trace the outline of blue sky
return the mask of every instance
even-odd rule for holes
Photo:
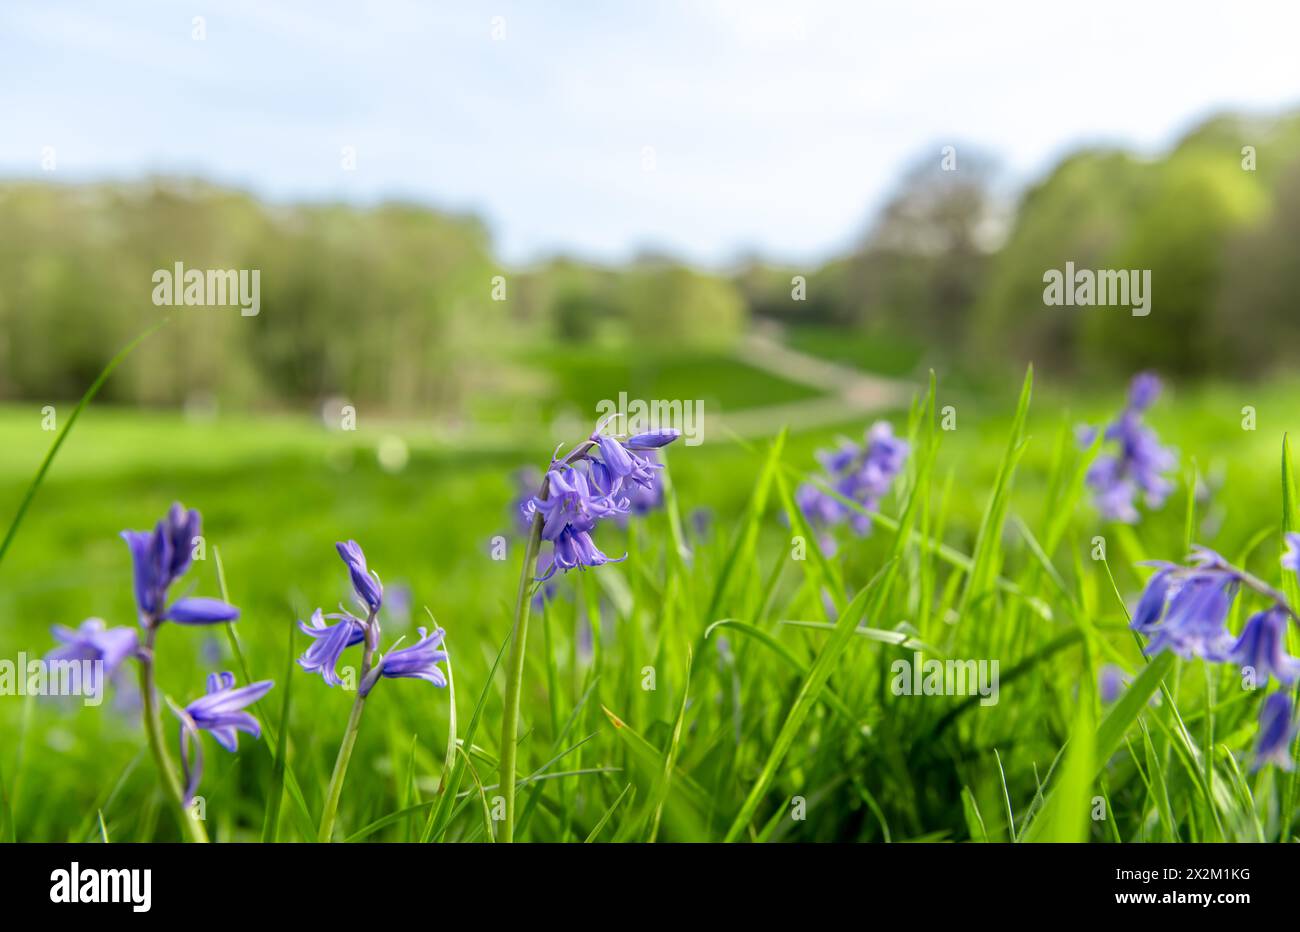
[[[1073,3],[829,3],[758,0],[408,3],[262,2],[73,3],[8,0],[0,7],[0,177],[39,177],[42,147],[54,146],[61,181],[180,172],[243,187],[272,200],[407,198],[483,216],[503,257],[520,263],[561,250],[613,262],[650,248],[716,266],[752,251],[795,262],[822,259],[853,243],[910,160],[949,144],[979,146],[998,155],[1013,179],[1032,179],[1075,145],[1102,141],[1155,152],[1204,114],[1227,107],[1266,112],[1300,105],[1300,67],[1295,66],[1300,4],[1254,2],[1151,4],[1105,0]],[[356,147],[356,171],[340,168],[344,146]],[[205,17],[206,40],[191,39],[193,16]]]

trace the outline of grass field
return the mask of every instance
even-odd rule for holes
[[[1290,837],[1294,786],[1275,767],[1249,771],[1261,691],[1243,691],[1235,671],[1198,662],[1145,662],[1127,625],[1123,598],[1131,608],[1152,559],[1181,559],[1191,542],[1209,544],[1277,586],[1281,578],[1283,433],[1300,428],[1289,385],[1172,390],[1148,420],[1180,454],[1179,491],[1134,528],[1103,523],[1087,499],[1074,425],[1108,419],[1123,400],[1122,383],[1084,392],[1039,386],[1030,405],[1017,408],[1020,374],[1010,373],[990,397],[918,397],[912,411],[885,412],[913,451],[869,538],[839,532],[835,556],[824,555],[789,500],[837,432],[859,437],[872,416],[814,432],[774,423],[769,438],[742,442],[708,432],[703,446],[670,448],[668,508],[595,534],[604,551],[628,561],[564,577],[532,626],[521,707],[517,838],[528,840],[1273,840]],[[353,696],[294,666],[307,641],[293,623],[347,598],[347,578],[333,542],[355,537],[385,583],[384,647],[433,615],[445,629],[454,676],[455,734],[466,755],[448,751],[450,691],[409,679],[381,683],[368,703],[339,812],[338,839],[484,841],[494,824],[504,669],[488,674],[509,633],[523,548],[510,513],[517,467],[543,466],[557,441],[578,442],[591,426],[557,437],[539,416],[588,411],[623,387],[653,397],[712,398],[726,411],[803,400],[810,392],[730,364],[626,368],[602,364],[586,375],[552,359],[551,395],[512,422],[507,405],[490,425],[454,431],[360,415],[356,432],[329,431],[304,414],[212,418],[90,407],[70,434],[0,569],[0,658],[46,652],[50,625],[99,616],[116,625],[134,624],[130,560],[119,530],[150,527],[174,499],[203,511],[208,554],[188,576],[198,595],[220,595],[219,551],[247,675],[278,684],[254,711],[268,729],[231,756],[208,740],[203,788],[208,832],[215,840],[312,840]],[[101,708],[14,696],[0,699],[0,837],[21,840],[166,840],[179,838],[127,691]],[[965,696],[895,696],[890,663],[920,649],[934,657],[997,659],[1002,674],[998,703],[984,707]],[[226,630],[163,626],[157,653],[160,690],[182,704],[198,696],[211,669],[243,670]],[[52,439],[37,404],[0,407],[0,526],[7,523]],[[1095,687],[1102,664],[1118,664],[1137,681],[1116,705],[1102,704]],[[473,764],[432,825],[447,760]],[[408,457],[383,469],[376,450],[397,445]],[[940,430],[940,409],[955,405],[956,430]],[[508,536],[506,560],[491,559],[493,536]],[[1242,430],[1242,406],[1255,406],[1258,429]],[[1107,562],[1090,557],[1096,535],[1106,538]],[[276,768],[275,741],[284,732],[284,772]],[[1188,502],[1193,468],[1202,493]],[[163,710],[169,743],[177,721]]]

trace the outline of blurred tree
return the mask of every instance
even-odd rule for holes
[[[1000,242],[1000,218],[994,190],[997,175],[994,160],[973,148],[961,147],[938,151],[915,160],[867,234],[848,269],[848,301],[866,321],[883,319],[900,332],[925,335],[955,353],[964,345],[971,312],[981,290],[990,255]]]

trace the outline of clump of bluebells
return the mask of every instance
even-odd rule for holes
[[[1117,446],[1116,452],[1100,455],[1087,471],[1086,481],[1093,493],[1095,505],[1105,518],[1122,523],[1136,523],[1140,516],[1135,503],[1140,498],[1148,508],[1160,508],[1174,487],[1166,475],[1175,465],[1176,457],[1172,451],[1161,445],[1154,431],[1143,423],[1143,416],[1160,394],[1161,382],[1154,373],[1144,372],[1134,377],[1130,384],[1127,403],[1116,419],[1104,428],[1103,440]],[[1097,438],[1097,429],[1085,426],[1079,430],[1078,437],[1082,446],[1091,447]]]
[[[824,471],[823,480],[837,495],[814,483],[805,483],[796,491],[796,504],[815,529],[826,529],[846,522],[857,535],[868,536],[872,523],[869,513],[878,512],[880,500],[886,495],[905,464],[910,449],[907,442],[895,436],[890,422],[878,421],[867,430],[862,445],[843,439],[837,449],[819,451],[817,457]],[[824,549],[834,550],[834,542],[827,534],[821,537]],[[850,507],[843,499],[856,502],[861,508]]]
[[[299,622],[300,629],[314,640],[297,663],[309,673],[319,674],[328,687],[344,683],[337,670],[342,653],[352,646],[363,645],[357,693],[331,779],[318,837],[321,842],[331,841],[343,785],[366,699],[381,678],[417,678],[439,687],[447,687],[447,676],[437,665],[448,660],[448,654],[441,648],[445,635],[443,628],[419,628],[419,638],[415,644],[402,648],[396,644],[385,654],[378,653],[381,636],[379,613],[385,596],[380,577],[369,567],[364,553],[355,540],[336,543],[336,549],[346,568],[359,611],[355,614],[340,604],[338,613],[324,614],[318,607],[308,623]]]
[[[610,558],[597,547],[591,535],[602,519],[624,519],[632,513],[643,514],[662,501],[661,464],[654,452],[679,438],[680,431],[668,427],[621,438],[603,433],[600,424],[584,444],[564,459],[553,458],[539,493],[524,501],[521,514],[531,523],[541,518],[541,539],[552,544],[550,560],[538,580],[548,580],[555,572],[599,566],[627,558]]]
[[[155,680],[156,640],[165,621],[188,626],[232,622],[240,616],[237,608],[219,599],[186,595],[172,600],[170,590],[189,571],[201,542],[202,519],[198,512],[175,503],[152,530],[126,530],[120,533],[129,548],[133,565],[133,587],[141,632],[126,626],[110,628],[99,618],[88,619],[76,630],[56,625],[52,632],[61,645],[47,654],[47,661],[72,660],[91,661],[97,670],[92,689],[113,678],[127,659],[137,660],[140,676],[142,716],[152,753],[166,787],[178,807],[182,828],[192,841],[207,841],[206,831],[186,812],[201,779],[202,757],[199,730],[208,730],[227,750],[236,751],[235,732],[239,729],[258,737],[261,726],[244,708],[260,699],[274,684],[268,680],[236,690],[232,673],[209,679],[209,694],[177,712],[181,719],[181,753],[184,777],[183,785],[163,745]]]
[[[1250,686],[1267,686],[1270,678],[1289,688],[1300,676],[1300,660],[1287,654],[1286,637],[1289,625],[1296,615],[1281,593],[1208,548],[1196,547],[1185,565],[1160,562],[1144,590],[1131,619],[1131,627],[1147,640],[1145,652],[1151,656],[1167,650],[1184,659],[1200,658],[1209,662],[1230,664],[1241,671]],[[1295,732],[1290,700],[1284,692],[1275,692],[1262,704],[1256,766],[1271,762],[1291,768],[1289,744]],[[1234,637],[1227,629],[1226,619],[1238,594],[1246,590],[1263,597],[1267,604],[1248,618],[1240,634]],[[1300,574],[1300,534],[1286,534],[1287,550],[1281,561],[1284,568]]]

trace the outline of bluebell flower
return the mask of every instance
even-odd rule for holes
[[[1151,639],[1146,652],[1153,654],[1168,649],[1187,660],[1197,656],[1213,662],[1230,662],[1240,667],[1253,669],[1264,682],[1271,676],[1288,685],[1300,677],[1300,660],[1286,654],[1286,634],[1292,611],[1278,591],[1231,564],[1214,550],[1196,546],[1186,566],[1162,563],[1147,585],[1132,618],[1131,627]],[[1243,587],[1269,599],[1271,604],[1248,619],[1239,637],[1234,638],[1226,629],[1226,618],[1238,591]]]
[[[616,438],[601,434],[593,434],[591,440],[597,443],[601,458],[596,462],[608,473],[608,478],[604,480],[611,491],[630,491],[631,486],[647,488],[654,483],[657,470],[662,469],[662,465],[648,457],[628,448]]]
[[[594,529],[598,520],[627,512],[629,506],[625,497],[619,498],[611,492],[593,487],[586,472],[577,467],[553,468],[547,474],[547,494],[545,498],[535,495],[525,507],[528,514],[539,512],[543,515],[542,539],[554,541],[568,526],[584,532]]]
[[[529,507],[540,486],[542,479],[541,473],[533,467],[526,467],[515,471],[514,478],[518,490],[511,509],[511,514],[518,533],[525,538],[530,533],[533,517],[533,510]]]
[[[201,779],[203,763],[199,730],[207,730],[222,747],[233,753],[238,748],[238,731],[244,731],[255,738],[260,737],[260,724],[252,715],[245,711],[246,707],[260,700],[273,686],[273,681],[261,681],[238,689],[234,687],[234,675],[229,672],[208,675],[207,694],[192,702],[180,711],[181,722],[180,735],[181,756],[185,774],[185,801],[187,805],[193,798]],[[195,758],[191,762],[191,749]]]
[[[185,509],[177,502],[152,531],[123,531],[121,535],[128,545],[133,559],[135,597],[141,622],[146,627],[153,627],[167,620],[188,624],[210,624],[234,620],[240,615],[237,608],[217,599],[188,597],[167,604],[168,592],[173,583],[189,569],[192,559],[192,549],[201,529],[201,519],[198,511]]]
[[[1167,649],[1185,659],[1199,657],[1215,662],[1226,660],[1233,640],[1226,627],[1226,618],[1237,590],[1237,581],[1231,574],[1215,572],[1190,576],[1182,581],[1177,591],[1169,600],[1163,620],[1150,631],[1151,639],[1147,650],[1151,656]]]
[[[1281,561],[1283,567],[1300,575],[1300,533],[1288,532],[1285,536],[1285,545],[1286,549]]]
[[[1101,701],[1105,704],[1114,703],[1128,683],[1128,679],[1123,670],[1119,666],[1112,664],[1106,664],[1099,672],[1099,694]]]
[[[662,474],[659,470],[653,473],[649,485],[636,487],[629,492],[628,499],[630,514],[642,517],[663,506],[665,492]],[[659,464],[653,450],[644,454],[645,458],[658,469]]]
[[[438,687],[445,687],[447,683],[446,674],[436,665],[449,659],[446,651],[439,649],[446,633],[439,627],[430,634],[425,627],[419,627],[420,640],[411,647],[393,650],[379,659],[360,684],[359,695],[366,698],[380,677],[398,678],[402,677],[423,679]]]
[[[652,450],[662,448],[682,436],[680,430],[673,428],[660,428],[631,436],[624,442],[629,450]]]
[[[100,662],[101,666],[91,668],[99,672],[92,674],[95,678],[88,687],[97,693],[101,687],[100,675],[105,680],[111,680],[124,662],[135,654],[138,648],[138,635],[136,629],[129,627],[108,628],[102,619],[92,618],[86,620],[75,630],[62,625],[53,625],[52,634],[61,644],[46,654],[46,661],[81,661]]]
[[[885,421],[878,421],[869,428],[862,446],[843,441],[837,449],[819,452],[818,459],[823,468],[825,482],[838,496],[830,494],[814,483],[803,484],[796,492],[796,504],[814,527],[829,527],[846,521],[858,535],[865,536],[870,533],[872,521],[868,514],[878,511],[880,501],[888,492],[904,465],[909,452],[908,443],[895,436],[891,425]],[[861,506],[858,510],[850,507],[841,499],[847,499]]]
[[[1174,568],[1170,565],[1166,565],[1151,577],[1146,586],[1131,619],[1130,626],[1141,634],[1149,634],[1157,623],[1164,609],[1169,587],[1170,577]]]
[[[1127,405],[1120,414],[1105,430],[1104,439],[1118,445],[1118,452],[1099,456],[1088,470],[1086,480],[1094,495],[1094,503],[1105,518],[1123,523],[1134,523],[1140,518],[1135,503],[1140,497],[1148,507],[1159,508],[1173,489],[1173,484],[1166,476],[1176,463],[1175,454],[1160,444],[1154,432],[1142,423],[1142,415],[1160,393],[1160,382],[1154,374],[1142,373],[1132,379]],[[1084,428],[1078,437],[1084,446],[1091,446],[1096,436],[1096,430]]]
[[[337,665],[343,651],[348,648],[364,641],[366,633],[365,623],[351,615],[331,615],[330,619],[336,619],[336,624],[326,626],[321,609],[316,609],[312,616],[310,626],[299,621],[300,629],[315,640],[297,663],[309,673],[320,673],[326,684],[332,687],[341,683],[337,673]]]
[[[1286,653],[1286,635],[1290,616],[1288,612],[1279,606],[1275,605],[1253,615],[1246,623],[1240,636],[1230,649],[1227,658],[1240,668],[1249,668],[1255,671],[1257,685],[1266,683],[1270,675],[1285,685],[1291,685],[1300,673],[1300,661]]]
[[[602,423],[579,451],[562,461],[553,461],[546,475],[543,493],[531,497],[520,510],[530,525],[535,515],[542,516],[542,539],[552,543],[551,561],[539,561],[540,580],[550,579],[556,571],[599,566],[626,558],[610,559],[595,544],[591,535],[600,520],[625,517],[636,509],[640,513],[653,506],[663,491],[659,473],[663,466],[652,452],[674,441],[681,433],[671,428],[646,432],[624,440],[601,433]]]
[[[1294,765],[1291,755],[1291,748],[1295,735],[1295,727],[1292,721],[1292,708],[1290,699],[1284,692],[1274,692],[1267,697],[1261,707],[1254,765],[1255,770],[1271,763],[1284,770],[1292,770]]]
[[[568,524],[553,541],[552,562],[538,579],[544,581],[550,578],[557,569],[565,572],[577,568],[595,567],[614,562],[621,562],[626,559],[626,554],[618,558],[610,558],[596,546],[588,531],[579,530]]]
[[[336,548],[340,556],[348,568],[355,593],[371,614],[377,613],[382,604],[383,588],[377,577],[368,569],[364,553],[355,540],[344,542],[337,542]]]

